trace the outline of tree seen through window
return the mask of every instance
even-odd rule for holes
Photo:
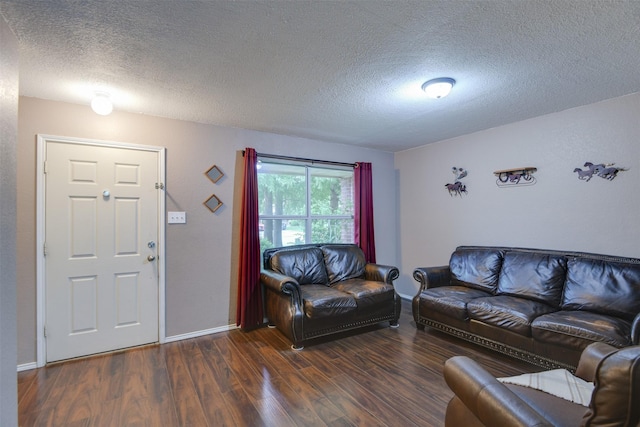
[[[307,243],[352,243],[354,238],[353,225],[353,170],[345,168],[322,168],[313,166],[272,163],[261,161],[258,173],[258,187],[261,251],[267,248]]]

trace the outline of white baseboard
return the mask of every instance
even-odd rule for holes
[[[236,325],[232,324],[230,325],[214,328],[198,331],[177,335],[166,337],[164,343],[174,342],[197,337],[233,330],[238,328]],[[17,366],[17,371],[19,372],[27,370],[35,369],[38,367],[36,362],[21,364]]]
[[[235,324],[230,324],[230,325],[214,328],[198,331],[166,337],[164,343],[179,341],[187,339],[195,338],[206,335],[229,331],[238,328]]]
[[[164,343],[174,342],[203,336],[238,329],[238,326],[231,324],[230,325],[198,331],[182,334],[170,336],[165,338]],[[37,364],[38,363],[34,362],[22,364],[17,366],[17,370],[18,372],[37,368]],[[404,299],[410,300],[413,298],[411,297],[400,294],[398,295]]]
[[[37,367],[37,363],[35,362],[30,362],[32,363],[27,363],[18,365],[17,367],[17,371],[19,372],[29,370],[38,368]]]

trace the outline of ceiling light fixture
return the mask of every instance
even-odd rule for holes
[[[98,92],[95,96],[91,103],[91,107],[95,113],[106,116],[110,114],[113,110],[113,106],[108,93]]]
[[[429,80],[422,85],[422,90],[431,98],[439,99],[447,96],[450,92],[452,88],[456,83],[454,79],[446,77]]]

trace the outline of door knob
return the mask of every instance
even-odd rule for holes
[[[153,255],[149,255],[147,258],[148,261],[151,262],[155,260],[157,258]]]

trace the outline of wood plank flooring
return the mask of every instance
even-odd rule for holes
[[[443,361],[454,355],[469,355],[497,376],[509,376],[540,369],[429,329],[420,332],[414,325],[409,301],[403,301],[403,311],[398,329],[389,328],[387,323],[331,338],[324,338],[307,345],[303,351],[291,351],[289,342],[275,329],[263,328],[249,332],[235,330],[167,344],[150,346],[56,364],[18,373],[19,426],[38,426],[198,426],[443,426],[445,408],[452,395],[442,376]]]

